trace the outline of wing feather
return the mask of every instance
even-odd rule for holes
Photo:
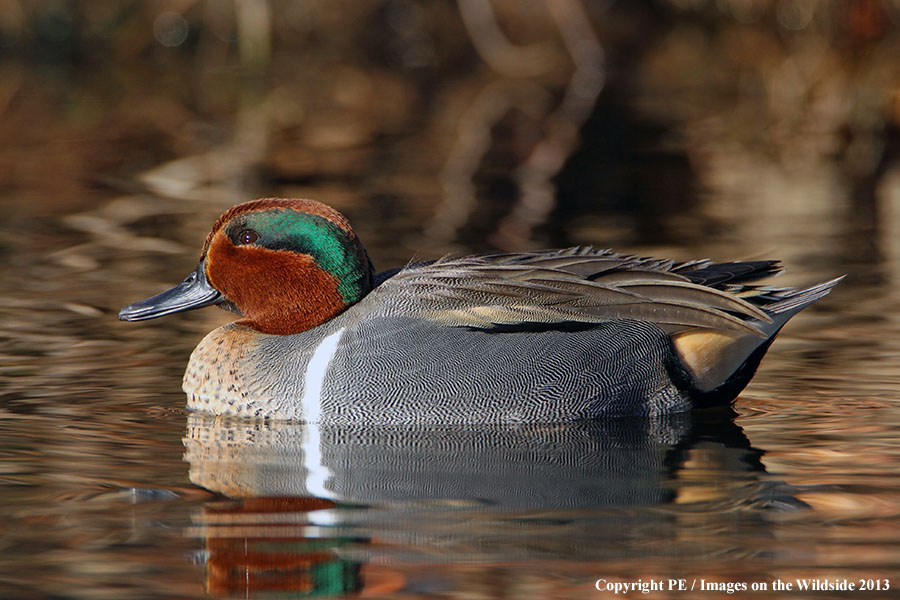
[[[742,281],[754,281],[774,272],[778,265],[773,261],[758,261],[751,263],[714,263],[705,259],[685,263],[623,254],[586,247],[575,247],[561,250],[482,255],[459,258],[446,257],[433,262],[411,265],[388,277],[371,295],[381,299],[387,308],[453,325],[484,328],[500,324],[574,322],[590,323],[621,319],[632,319],[656,323],[668,331],[679,331],[690,328],[704,328],[762,335],[758,325],[772,321],[756,288],[742,285]]]

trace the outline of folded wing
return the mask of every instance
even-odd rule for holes
[[[485,329],[560,323],[595,323],[628,319],[654,323],[671,336],[674,348],[699,389],[710,390],[721,384],[760,346],[772,338],[790,317],[828,293],[840,278],[804,289],[780,288],[755,284],[760,280],[782,272],[779,261],[754,261],[715,263],[705,259],[681,263],[578,246],[570,249],[446,258],[429,263],[410,266],[386,278],[372,294],[405,314],[453,326]]]
[[[707,285],[691,278],[691,268],[671,261],[640,257],[584,247],[561,250],[449,258],[401,270],[381,285],[396,298],[406,299],[404,310],[412,309],[420,316],[450,325],[483,328],[521,323],[596,322],[623,319],[632,319],[656,323],[671,332],[697,327],[747,333],[763,337],[759,324],[770,322],[771,318],[762,308],[730,291]],[[739,274],[730,281],[741,280]]]

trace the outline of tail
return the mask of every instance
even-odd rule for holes
[[[735,286],[731,292],[758,305],[773,321],[769,323],[752,318],[750,322],[759,329],[762,335],[757,336],[746,333],[695,328],[677,333],[672,336],[673,344],[683,366],[689,373],[697,390],[720,398],[726,392],[733,398],[740,392],[752,376],[761,359],[776,335],[788,320],[803,309],[825,296],[842,280],[843,276],[807,288],[799,289],[746,286]]]

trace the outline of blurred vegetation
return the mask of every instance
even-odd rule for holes
[[[262,0],[184,0],[132,1],[0,0],[0,188],[18,199],[34,199],[49,212],[90,206],[104,189],[127,189],[144,174],[172,162],[173,167],[143,181],[154,194],[179,195],[214,184],[240,189],[247,196],[336,186],[353,192],[321,199],[341,204],[419,210],[428,244],[446,247],[460,241],[504,248],[613,236],[622,227],[637,241],[695,235],[714,226],[701,206],[708,191],[749,195],[765,163],[783,170],[816,170],[848,187],[850,199],[870,208],[884,175],[896,161],[900,118],[900,2],[885,0],[642,0],[633,2],[392,0],[283,2]],[[571,220],[585,213],[610,215],[612,227],[575,232]]]

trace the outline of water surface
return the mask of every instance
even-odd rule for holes
[[[691,13],[657,16],[590,13],[596,30],[637,21],[646,25],[640,48],[606,31],[604,48],[617,56],[585,114],[554,112],[572,77],[571,66],[516,78],[493,72],[467,45],[455,9],[410,22],[409,3],[372,3],[370,28],[347,29],[318,15],[316,53],[296,27],[311,15],[284,15],[269,63],[239,62],[215,21],[175,50],[119,32],[69,55],[8,58],[0,85],[4,169],[0,173],[0,592],[3,598],[206,598],[362,595],[372,598],[611,597],[594,589],[595,581],[699,580],[769,585],[776,579],[871,580],[900,587],[900,244],[900,174],[895,158],[897,116],[875,100],[895,81],[884,70],[895,36],[846,28],[834,35]],[[142,324],[117,322],[117,309],[178,282],[195,266],[203,238],[214,219],[233,203],[263,195],[312,196],[348,214],[380,270],[446,253],[586,243],[672,258],[784,258],[784,285],[849,275],[832,295],[790,321],[733,409],[668,417],[538,427],[334,428],[204,417],[186,413],[179,382],[190,351],[204,334],[230,317],[213,307]],[[561,118],[581,133],[567,144],[550,138]],[[562,152],[557,172],[535,158],[537,147]],[[527,13],[527,35],[541,37],[547,22]],[[790,598],[836,598],[840,592],[793,592]],[[121,63],[100,60],[116,39]],[[868,54],[834,53],[834,44],[865,48]],[[398,22],[432,37],[401,37]]]

